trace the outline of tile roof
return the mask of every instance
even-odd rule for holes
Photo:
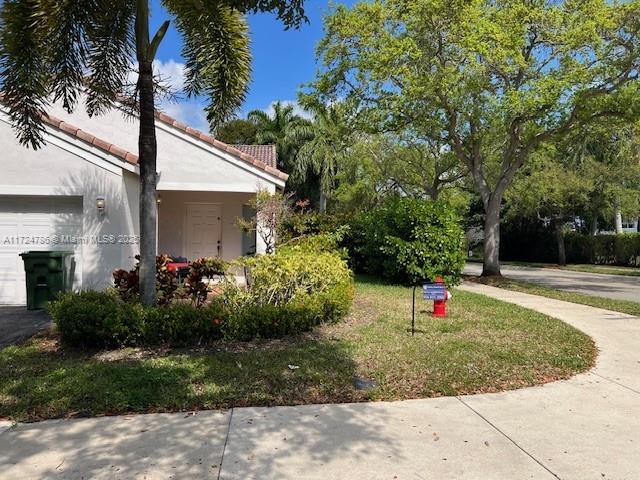
[[[237,149],[259,160],[272,167],[277,168],[277,154],[276,145],[253,145],[233,144],[232,146]]]
[[[168,124],[192,137],[199,139],[211,145],[221,149],[266,172],[284,181],[288,180],[288,175],[263,161],[258,159],[251,155],[242,151],[234,146],[227,144],[216,139],[212,136],[199,130],[192,128],[161,112],[156,112],[156,118],[162,122]]]
[[[138,165],[138,155],[135,154],[80,129],[52,115],[43,116],[43,122],[47,124],[79,139],[100,149],[124,160],[134,165]]]
[[[196,138],[220,149],[225,151],[230,154],[255,167],[260,169],[284,181],[288,180],[288,175],[276,168],[275,155],[272,163],[269,157],[257,158],[250,154],[245,152],[240,149],[215,139],[210,135],[182,124],[173,118],[163,113],[156,112],[156,119],[166,124],[170,125],[192,137]],[[43,117],[44,123],[60,130],[134,165],[138,164],[138,155],[97,137],[71,124],[51,115],[47,115]],[[3,96],[0,92],[0,101],[3,101]]]

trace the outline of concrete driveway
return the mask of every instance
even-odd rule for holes
[[[221,412],[159,414],[51,421],[13,426],[0,422],[0,479],[148,479],[291,480],[357,479],[378,480],[481,480],[518,479],[633,480],[640,478],[640,318],[586,306],[475,284],[460,287],[552,315],[590,334],[601,350],[595,369],[565,381],[502,393],[393,402],[265,408],[237,408]]]
[[[590,273],[547,268],[536,268],[507,265],[503,265],[501,269],[502,275],[514,279],[539,284],[547,287],[614,299],[640,302],[640,277]],[[480,275],[482,271],[482,263],[468,263],[463,272],[468,275]]]
[[[51,320],[44,310],[28,310],[23,306],[0,306],[0,348],[22,341],[47,328],[51,325]]]

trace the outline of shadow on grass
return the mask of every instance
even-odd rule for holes
[[[219,408],[250,405],[287,405],[349,401],[365,399],[351,386],[357,368],[346,343],[329,339],[305,339],[295,343],[288,342],[269,348],[260,347],[239,352],[218,351],[201,353],[183,352],[151,354],[142,358],[135,358],[135,351],[128,357],[112,360],[102,359],[106,355],[47,347],[47,339],[39,338],[24,346],[6,348],[0,352],[0,416],[18,420],[36,420],[69,416],[82,416],[136,412],[150,412]]]

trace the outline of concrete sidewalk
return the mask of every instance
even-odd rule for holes
[[[602,352],[595,370],[569,380],[505,393],[396,402],[268,408],[240,408],[233,411],[146,415],[21,424],[4,431],[0,424],[0,478],[121,479],[209,478],[232,479],[561,479],[640,479],[640,318],[480,285],[472,284],[461,287],[556,316],[593,336]]]

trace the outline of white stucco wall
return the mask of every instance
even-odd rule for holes
[[[164,191],[160,193],[162,201],[159,206],[158,223],[158,251],[169,255],[186,256],[184,245],[185,239],[184,223],[188,203],[206,203],[219,204],[221,208],[221,230],[222,242],[221,257],[226,261],[232,260],[242,255],[242,233],[237,224],[237,219],[242,217],[242,206],[248,203],[253,195],[245,193],[211,192],[188,192]]]
[[[242,192],[255,192],[259,189],[275,189],[276,183],[284,187],[284,182],[275,179],[264,171],[236,158],[225,152],[209,145],[157,120],[156,125],[156,132],[158,148],[157,169],[160,175],[158,186],[159,190]],[[126,117],[118,110],[112,110],[101,116],[89,117],[81,106],[71,116],[59,105],[53,105],[51,112],[54,116],[67,121],[77,127],[134,153],[138,153],[138,119]]]
[[[115,242],[98,244],[97,239],[105,235],[128,236],[137,234],[137,218],[132,218],[132,212],[138,212],[132,202],[137,202],[137,175],[126,171],[96,155],[93,147],[87,146],[85,150],[71,146],[73,153],[56,145],[65,134],[58,132],[51,136],[47,145],[37,151],[21,146],[18,142],[6,116],[0,111],[0,146],[2,150],[0,161],[2,172],[0,179],[0,195],[13,198],[23,196],[58,197],[73,196],[82,198],[82,231],[84,244],[80,246],[66,244],[34,246],[25,245],[24,250],[70,250],[76,247],[82,256],[78,288],[100,288],[111,284],[111,274],[114,268],[131,266],[138,247],[134,244]],[[106,211],[103,216],[97,215],[96,202],[97,197],[105,197]],[[124,188],[128,182],[130,188]]]

